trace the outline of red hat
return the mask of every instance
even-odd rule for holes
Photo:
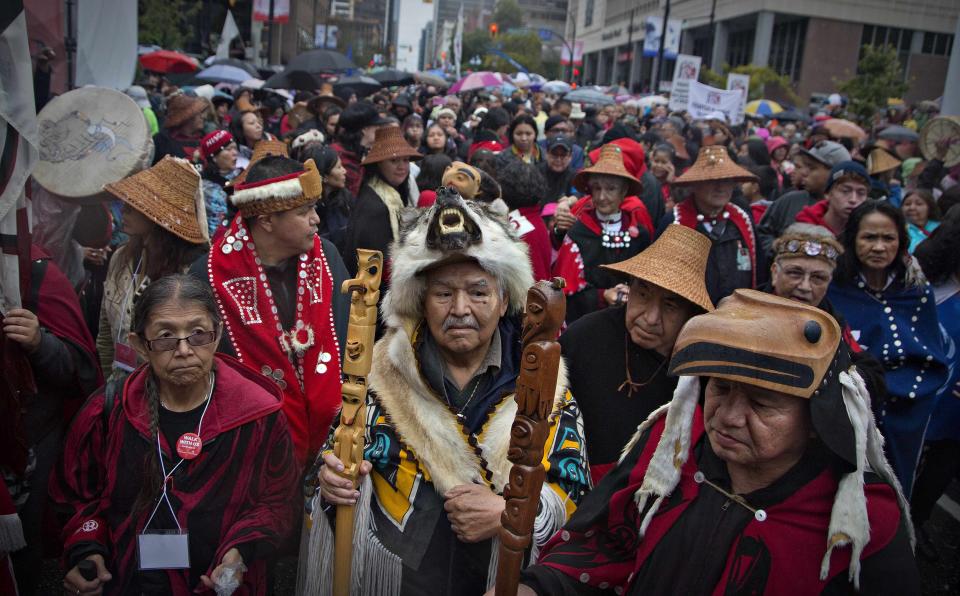
[[[216,155],[222,148],[234,141],[233,135],[229,132],[225,130],[216,130],[203,137],[200,146],[201,155],[205,161]]]
[[[621,148],[624,166],[631,175],[638,179],[646,172],[645,153],[642,146],[634,140],[627,138],[620,138],[607,143]],[[592,163],[597,163],[600,155],[601,147],[593,150],[588,154]]]

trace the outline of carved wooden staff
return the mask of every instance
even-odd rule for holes
[[[529,289],[522,335],[521,369],[516,384],[517,414],[512,426],[508,458],[513,465],[504,492],[506,503],[501,519],[499,559],[495,590],[496,596],[516,596],[525,551],[530,545],[545,473],[542,463],[545,442],[549,432],[549,417],[553,409],[561,351],[556,339],[564,319],[566,304],[563,292],[564,282],[560,277],[549,281],[540,281]]]
[[[342,407],[339,425],[334,434],[334,455],[342,462],[344,469],[340,475],[351,480],[355,489],[359,484],[359,476],[365,441],[366,419],[366,377],[371,369],[383,259],[381,251],[358,249],[358,273],[356,278],[344,281],[341,291],[348,294],[352,293],[345,353],[342,369],[345,378],[342,385]],[[350,588],[355,505],[338,505],[336,511],[333,596],[349,596]]]

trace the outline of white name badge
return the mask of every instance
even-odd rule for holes
[[[145,570],[187,569],[190,567],[188,533],[175,530],[169,531],[150,531],[138,535],[139,570]]]
[[[512,226],[519,236],[522,237],[535,229],[532,223],[523,215],[517,210],[512,210],[509,214],[509,219]]]

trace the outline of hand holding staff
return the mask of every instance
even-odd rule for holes
[[[516,596],[524,553],[530,544],[545,472],[542,463],[545,442],[549,432],[549,417],[553,409],[560,358],[560,347],[556,340],[565,316],[564,281],[558,277],[550,281],[539,281],[529,290],[522,334],[521,370],[516,383],[517,414],[512,427],[508,457],[513,464],[504,493],[506,504],[501,520],[499,559],[495,595],[500,596]]]
[[[383,259],[382,252],[358,248],[358,274],[356,278],[344,281],[341,292],[352,293],[345,354],[342,368],[345,378],[342,385],[342,407],[339,425],[334,434],[334,455],[343,463],[343,470],[338,474],[353,482],[354,489],[358,486],[363,454],[366,420],[366,377],[371,369]],[[336,517],[334,563],[334,596],[348,596],[350,592],[351,562],[355,505],[337,505]]]

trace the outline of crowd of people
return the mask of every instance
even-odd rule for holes
[[[335,505],[357,505],[354,570],[362,594],[483,594],[494,585],[518,378],[526,292],[535,281],[561,279],[566,300],[561,366],[542,452],[545,477],[520,594],[760,593],[919,594],[917,556],[938,556],[924,530],[935,503],[960,470],[960,373],[956,360],[960,329],[960,166],[922,157],[916,142],[836,137],[818,116],[806,122],[699,120],[661,105],[586,106],[534,91],[445,93],[431,84],[394,88],[361,98],[350,88],[328,86],[294,95],[241,88],[232,93],[180,90],[156,74],[127,90],[155,132],[153,166],[110,184],[106,231],[84,248],[83,283],[61,274],[55,248],[34,244],[32,287],[24,289],[24,308],[3,313],[4,350],[22,350],[26,369],[11,368],[5,458],[0,506],[18,512],[26,547],[10,553],[20,594],[35,594],[44,554],[62,552],[65,594],[270,594],[278,558],[298,556],[298,594],[329,590]],[[341,404],[341,364],[347,345],[350,298],[340,290],[358,271],[357,249],[375,249],[385,256],[358,489],[331,447]],[[880,124],[920,126],[935,115],[913,108],[891,111]]]

